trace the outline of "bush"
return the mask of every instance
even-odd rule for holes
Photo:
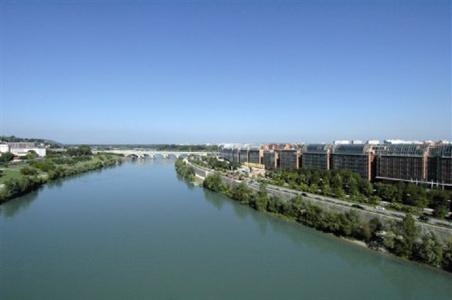
[[[33,161],[30,164],[30,165],[44,172],[48,172],[55,169],[56,167],[54,163],[49,159],[43,159],[45,160]]]
[[[438,240],[435,235],[431,234],[427,234],[422,237],[421,242],[415,244],[413,258],[418,261],[437,267],[441,265],[443,252],[442,245]]]
[[[194,167],[189,166],[181,159],[177,159],[175,163],[176,172],[184,178],[188,179],[189,180],[193,180],[195,176],[195,172],[193,168]]]
[[[206,177],[203,183],[203,187],[216,192],[222,192],[226,191],[226,187],[223,183],[220,176],[217,174],[213,174],[215,175],[210,175]]]
[[[71,156],[88,156],[92,155],[92,152],[90,147],[86,145],[82,145],[84,146],[74,147],[76,148],[70,148],[67,150],[66,151],[67,154]]]
[[[452,238],[447,244],[443,252],[442,267],[446,270],[450,272],[452,272]]]
[[[36,168],[32,168],[30,167],[26,166],[22,168],[21,167],[20,173],[24,175],[28,176],[32,175],[30,176],[36,175],[38,174],[38,170],[34,169]]]
[[[12,153],[8,152],[1,154],[0,157],[0,163],[6,163],[12,160],[13,160],[14,156]]]
[[[43,180],[35,176],[31,177],[27,177],[21,176],[23,177],[17,177],[9,178],[4,181],[4,187],[0,195],[0,203],[5,201],[9,199],[23,194],[39,187],[43,182]]]

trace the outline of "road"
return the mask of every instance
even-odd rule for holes
[[[366,204],[349,202],[335,198],[295,190],[270,184],[266,184],[267,192],[272,193],[281,193],[286,195],[288,200],[289,199],[299,196],[306,198],[313,203],[317,203],[321,205],[324,203],[328,203],[338,208],[344,208],[356,210],[362,210],[377,217],[384,216],[393,220],[401,221],[406,215],[406,213],[385,208],[378,206],[374,206]],[[433,218],[430,218],[426,221],[417,220],[417,222],[436,228],[447,229],[452,229],[452,222]],[[258,191],[260,187],[260,183],[248,178],[241,180],[229,177],[225,174],[221,174],[223,178],[230,182],[234,182],[238,184],[242,182],[246,183],[253,190]],[[194,167],[198,168],[209,174],[216,172],[210,169],[193,164],[186,159],[185,161]]]

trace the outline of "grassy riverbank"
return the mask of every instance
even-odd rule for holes
[[[83,150],[82,147],[61,152],[51,152],[44,158],[27,158],[20,161],[12,161],[3,163],[0,167],[0,204],[21,195],[25,194],[38,188],[44,184],[53,180],[115,165],[122,162],[123,157],[115,154],[103,153],[92,154],[91,151]]]
[[[361,219],[355,212],[351,211],[345,213],[329,211],[320,206],[309,203],[300,196],[294,198],[289,201],[285,201],[267,193],[264,184],[257,193],[251,189],[244,183],[231,185],[226,184],[218,174],[207,176],[203,183],[203,187],[213,191],[222,193],[230,198],[259,211],[266,212],[309,226],[321,231],[331,233],[337,236],[364,242],[371,249],[386,251],[403,258],[420,262],[452,272],[452,240],[443,245],[434,234],[422,235],[416,225],[413,217],[409,214],[401,221],[384,225],[376,218],[368,222]],[[194,169],[179,159],[175,170],[184,178],[191,180],[194,176]]]

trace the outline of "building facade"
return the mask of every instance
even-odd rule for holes
[[[0,143],[0,153],[5,153],[10,151],[9,145],[6,143]]]
[[[235,163],[239,163],[240,159],[240,149],[238,148],[234,148],[232,151],[232,162]]]
[[[267,150],[269,151],[264,151],[263,156],[263,163],[265,167],[265,169],[272,170],[276,169],[277,168],[277,164],[278,156],[277,152],[276,152],[272,150]]]
[[[362,144],[338,144],[333,147],[332,152],[332,169],[341,170],[348,170],[359,174],[361,177],[370,181],[374,178],[375,174],[375,157],[372,145]]]
[[[231,162],[233,159],[233,149],[231,148],[223,148],[220,153],[220,156],[225,159]]]
[[[248,159],[250,163],[258,164],[262,164],[262,151],[258,149],[250,149],[248,152]]]
[[[246,149],[241,149],[239,152],[239,163],[244,163],[248,162],[248,150]]]
[[[34,151],[38,156],[42,157],[46,156],[46,148],[42,146],[37,145],[36,143],[28,142],[16,142],[12,143],[0,144],[0,153],[9,152],[17,156],[23,156],[27,155],[30,151]]]
[[[428,180],[439,185],[452,186],[452,144],[442,144],[432,148],[429,154],[428,163]]]
[[[316,169],[329,170],[330,168],[331,146],[324,144],[309,144],[304,146],[302,156],[302,167],[308,169]]]
[[[277,151],[277,152],[279,156],[279,168],[282,170],[295,170],[300,168],[301,151],[299,150],[292,149],[290,150],[281,150]]]
[[[428,146],[420,144],[391,144],[380,147],[377,151],[376,176],[377,179],[403,181],[425,181],[427,176],[427,164]]]

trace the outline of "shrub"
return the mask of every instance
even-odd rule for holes
[[[21,174],[29,176],[32,175],[30,176],[36,175],[38,174],[38,170],[34,169],[36,168],[33,168],[26,166],[22,168],[21,167],[20,173],[21,171]]]

